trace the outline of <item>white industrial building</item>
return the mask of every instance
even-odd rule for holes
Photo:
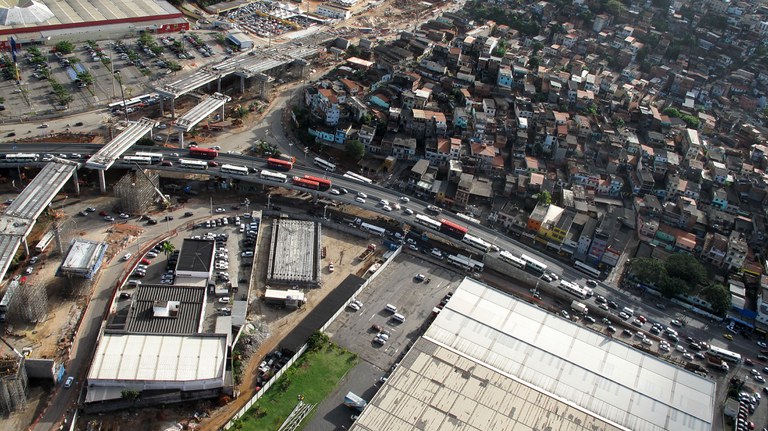
[[[237,47],[241,51],[247,50],[253,48],[253,41],[244,33],[240,31],[230,31],[227,35],[227,39]]]
[[[327,17],[333,19],[341,19],[345,20],[351,18],[351,10],[343,7],[326,4],[322,4],[318,6],[316,13],[319,15]]]
[[[716,383],[630,346],[475,281],[466,278],[423,336],[419,338],[394,372],[373,398],[350,429],[356,431],[401,430],[412,429],[484,431],[554,429],[578,431],[599,430],[624,430],[643,431],[682,430],[711,431],[715,411]]]

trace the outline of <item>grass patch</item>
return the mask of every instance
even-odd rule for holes
[[[304,395],[304,402],[312,404],[318,404],[336,387],[339,381],[358,361],[357,355],[347,351],[331,343],[322,343],[317,349],[306,352],[267,392],[231,429],[247,431],[274,431],[280,426],[297,404],[299,395]]]

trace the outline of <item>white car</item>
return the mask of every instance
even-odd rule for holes
[[[390,206],[386,205],[385,204],[382,208],[383,210],[387,212],[391,212],[392,210],[392,208]]]
[[[222,304],[228,304],[229,302],[229,297],[218,298],[218,302]]]
[[[362,192],[358,192],[357,195],[359,198],[366,199],[367,197],[367,195],[366,194]]]
[[[680,345],[676,345],[675,348],[675,350],[679,352],[684,354],[688,352],[687,351],[684,347]]]
[[[330,194],[335,195],[339,195],[341,194],[339,190],[334,188],[332,188],[329,192]]]
[[[34,267],[32,266],[30,266],[26,268],[24,272],[25,275],[29,275],[33,273],[34,271]]]
[[[383,206],[388,206],[389,204],[390,203],[386,200],[382,199],[383,200],[380,200],[379,204]]]
[[[72,385],[74,381],[74,377],[73,376],[69,376],[65,382],[64,385],[65,388],[70,388]]]
[[[129,260],[132,256],[132,253],[127,253],[121,258],[125,261]]]
[[[407,197],[405,196],[401,196],[403,197],[400,197],[400,201],[406,203],[407,203],[411,200]]]
[[[414,213],[413,209],[407,208],[403,210],[406,215],[413,215]]]
[[[365,204],[365,199],[359,196],[355,198],[355,201],[362,204]]]
[[[124,219],[129,219],[130,217],[129,215],[124,213],[120,213],[119,216],[119,218]]]
[[[226,210],[223,208],[219,207],[215,209],[215,212],[218,213],[224,213]]]
[[[356,303],[354,302],[350,302],[348,305],[349,308],[355,311],[359,311],[360,310],[360,306]]]

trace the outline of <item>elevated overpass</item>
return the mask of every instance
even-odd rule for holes
[[[104,172],[112,166],[122,155],[126,151],[148,133],[150,133],[150,139],[153,128],[158,124],[153,120],[143,118],[138,121],[130,121],[125,129],[113,139],[93,155],[84,165],[88,168],[98,170],[98,174],[101,193],[106,193],[106,186]]]
[[[20,245],[24,245],[25,254],[29,255],[29,248],[27,237],[32,230],[37,219],[48,206],[70,177],[74,176],[75,188],[79,194],[79,189],[76,172],[80,164],[64,160],[58,160],[47,163],[38,174],[21,192],[0,217],[0,274],[5,275]]]
[[[228,96],[224,95],[220,93],[216,93],[211,96],[206,97],[202,101],[181,117],[174,122],[173,127],[179,131],[179,140],[181,148],[184,149],[184,133],[189,131],[197,124],[221,107],[221,118],[224,118],[224,105],[232,99]]]

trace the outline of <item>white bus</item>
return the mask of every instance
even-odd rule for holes
[[[186,168],[195,169],[206,170],[208,167],[208,163],[202,160],[184,159],[179,159],[179,165]]]
[[[386,232],[387,231],[383,228],[373,225],[366,223],[362,223],[360,226],[361,229],[366,231],[372,234],[380,236],[384,236]]]
[[[484,263],[474,260],[467,256],[461,255],[450,255],[447,262],[463,269],[481,272],[484,268]]]
[[[47,233],[43,235],[39,242],[37,243],[35,247],[35,251],[38,253],[42,253],[50,244],[54,237],[54,235],[53,231],[48,231]]]
[[[457,217],[468,222],[476,223],[477,224],[481,224],[481,221],[466,214],[460,213],[456,213]]]
[[[334,172],[336,169],[336,165],[329,162],[321,158],[317,157],[315,158],[314,159],[314,164],[318,166],[327,171]]]
[[[559,287],[568,293],[581,299],[587,299],[587,293],[585,289],[580,287],[578,284],[565,280],[561,280]]]
[[[266,180],[284,183],[286,182],[288,178],[286,175],[279,173],[266,170],[262,170],[260,174],[261,178]]]
[[[11,163],[30,162],[34,162],[38,160],[39,156],[38,154],[30,153],[15,153],[13,154],[7,154],[4,160],[6,162]]]
[[[225,164],[220,167],[221,172],[229,173],[239,175],[248,175],[249,173],[248,168],[246,167],[227,164]]]
[[[370,179],[355,173],[351,171],[347,171],[343,176],[344,177],[350,179],[368,184],[372,184],[373,180]]]
[[[526,268],[527,268],[537,273],[542,273],[546,270],[547,266],[541,262],[530,257],[524,254],[520,258],[526,262]]]
[[[731,362],[738,363],[741,361],[742,357],[740,354],[712,345],[711,345],[707,352],[708,353],[713,356],[715,356]]]
[[[441,224],[440,222],[424,215],[420,214],[419,213],[416,217],[416,221],[421,224],[431,228],[435,230],[440,230]]]
[[[581,262],[578,261],[573,264],[574,268],[597,279],[601,277],[601,272],[598,270],[592,267]]]
[[[147,165],[152,164],[151,158],[147,157],[136,156],[132,156],[128,155],[130,156],[123,156],[122,160],[126,163],[130,164]]]
[[[468,234],[466,234],[462,240],[463,242],[468,244],[473,247],[485,253],[489,251],[491,247],[491,244],[478,237],[473,236]]]
[[[150,158],[152,163],[159,163],[163,161],[165,156],[161,153],[143,152],[136,152],[134,155],[138,157],[146,157]]]
[[[502,250],[499,254],[501,260],[510,264],[520,269],[524,269],[526,266],[526,261],[520,258],[505,250]]]

